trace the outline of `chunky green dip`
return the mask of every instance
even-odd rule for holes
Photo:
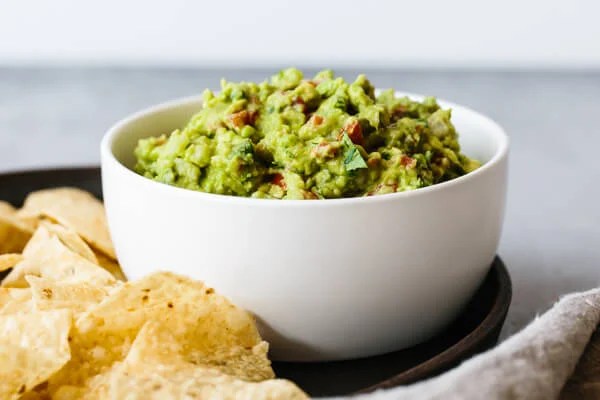
[[[374,88],[364,75],[359,75],[353,83],[348,83],[328,70],[320,72],[311,79],[304,79],[300,70],[289,68],[261,83],[221,81],[221,91],[217,94],[207,89],[203,94],[204,106],[184,127],[169,134],[140,140],[135,150],[137,172],[153,180],[189,189],[212,193],[260,198],[289,199],[316,199],[367,196],[412,190],[456,178],[477,168],[481,164],[461,154],[456,131],[451,122],[451,111],[441,109],[434,98],[426,98],[421,102],[404,97],[398,98],[391,89],[375,95]]]

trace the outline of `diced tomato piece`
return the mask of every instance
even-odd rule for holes
[[[293,104],[299,106],[297,107],[301,110],[300,111],[306,114],[308,111],[308,109],[304,101],[301,97],[297,97],[293,100]]]
[[[411,168],[415,166],[416,165],[416,161],[414,158],[404,155],[402,155],[400,159],[400,165],[404,166],[405,167],[409,167]]]
[[[318,126],[322,124],[324,120],[323,116],[317,115],[316,114],[311,117],[312,123],[313,125]]]
[[[356,120],[352,120],[351,122],[344,126],[344,129],[353,143],[355,144],[364,145],[364,138],[362,133],[362,129],[359,122]]]
[[[239,128],[247,124],[248,124],[249,115],[247,111],[243,110],[238,112],[234,113],[229,116],[229,120],[234,127]]]
[[[280,173],[276,173],[273,177],[271,181],[272,183],[273,184],[280,187],[285,190],[287,189],[287,186],[284,179],[283,175]]]
[[[257,110],[253,110],[248,112],[248,119],[247,124],[250,125],[254,126],[257,119],[259,115],[259,113]]]

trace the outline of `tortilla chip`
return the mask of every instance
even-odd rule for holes
[[[0,216],[0,254],[9,253],[16,253],[21,252],[23,248],[31,236],[30,232],[22,229],[9,220],[5,219]]]
[[[80,189],[64,187],[66,188],[47,189],[31,193],[26,199],[23,207],[18,213],[25,218],[37,215],[43,215],[61,224],[74,230],[93,247],[116,260],[115,252],[110,237],[103,204],[91,194]]]
[[[68,385],[64,385],[59,388],[51,397],[52,400],[76,400],[83,399],[86,394],[90,389],[83,387]],[[116,399],[110,399],[113,400],[118,400]]]
[[[88,400],[112,399],[145,400],[186,399],[206,399],[237,400],[242,399],[263,400],[293,400],[308,399],[308,396],[290,381],[275,379],[258,382],[249,382],[227,375],[216,369],[207,367],[200,367],[187,363],[172,363],[168,364],[154,363],[139,365],[133,365],[126,362],[118,363],[109,371],[96,377],[93,382],[94,386],[91,391],[81,398]]]
[[[9,203],[5,201],[0,201],[0,215],[13,215],[16,213],[16,209]]]
[[[212,366],[231,376],[240,377],[247,380],[258,381],[274,377],[267,357],[268,345],[265,341],[254,346],[251,350],[236,346],[230,349],[222,348],[217,351],[200,353],[194,350],[190,351],[185,349],[182,342],[178,341],[168,325],[155,321],[147,321],[136,337],[124,361],[134,364],[144,365],[149,362],[155,362],[167,364],[175,362],[189,362],[194,365],[207,365]]]
[[[118,262],[111,258],[100,252],[95,252],[98,261],[98,265],[99,265],[103,268],[109,272],[118,280],[122,281],[126,281],[127,279]]]
[[[94,264],[98,264],[98,260],[94,252],[80,236],[74,231],[61,225],[52,223],[44,220],[39,223],[44,226],[50,233],[55,235],[59,238],[61,242],[71,250]]]
[[[55,280],[60,280],[66,283],[85,282],[101,286],[111,285],[115,283],[115,279],[108,272],[74,252],[64,245],[57,236],[50,233],[46,227],[41,226],[35,231],[34,235],[23,251],[24,259],[15,266],[2,283],[2,287],[28,287],[25,275],[32,275]]]
[[[23,260],[23,256],[21,254],[13,253],[7,253],[5,254],[1,254],[0,257],[0,272],[5,271],[12,268],[18,263]]]
[[[149,321],[141,329],[124,361],[115,363],[110,369],[91,379],[85,388],[81,387],[77,393],[84,399],[90,400],[111,398],[116,399],[126,398],[141,399],[205,399],[209,398],[220,399],[308,399],[306,395],[291,382],[282,380],[268,380],[257,383],[245,381],[226,374],[214,367],[195,365],[185,361],[182,346],[170,332],[167,326],[155,321]],[[67,394],[66,390],[62,388],[56,393]]]
[[[18,223],[28,230],[28,231],[33,232],[37,226],[37,221],[34,221],[29,218],[21,218],[19,215],[19,211],[11,204],[5,201],[0,200],[0,215],[4,216],[8,216],[13,219],[17,219]]]
[[[63,366],[70,358],[68,336],[72,321],[71,313],[67,310],[55,310],[51,311],[34,311],[0,316],[0,360],[0,399],[17,399],[23,394],[46,380]]]
[[[49,383],[55,389],[64,384],[84,386],[87,379],[125,358],[134,340],[147,321],[158,321],[169,329],[180,345],[185,359],[197,363],[209,363],[226,372],[236,373],[240,378],[248,380],[263,380],[274,376],[266,355],[268,346],[260,338],[253,318],[205,285],[170,273],[163,272],[151,275],[136,282],[127,282],[101,302],[79,317],[72,335],[73,358]],[[253,366],[246,371],[239,369],[240,363]]]
[[[26,312],[33,309],[32,296],[31,290],[27,289],[9,288],[0,288],[0,315],[13,314],[19,312]]]
[[[0,254],[9,253],[18,253],[22,251],[25,245],[31,236],[32,230],[27,225],[20,221],[16,214],[16,210],[8,203],[0,201]]]
[[[109,288],[105,286],[98,286],[85,282],[71,283],[67,283],[29,275],[25,277],[31,289],[32,301],[37,310],[67,309],[71,310],[76,317],[92,306],[102,301],[109,293]]]
[[[125,360],[133,364],[142,364],[146,362],[158,362],[167,363],[175,361],[179,362],[184,360],[183,346],[177,340],[171,332],[169,328],[157,321],[148,321],[142,327],[136,337],[127,355]]]
[[[23,250],[22,254],[24,258],[40,257],[40,254],[43,254],[45,247],[50,240],[53,235],[46,227],[41,227],[35,231],[31,238],[27,243]]]
[[[307,399],[306,395],[291,382],[276,379],[267,356],[268,344],[261,339],[252,316],[202,283],[167,272],[156,273],[136,282],[120,283],[125,277],[116,259],[108,233],[103,205],[87,192],[69,188],[61,188],[31,193],[20,212],[0,201],[0,240],[10,232],[24,233],[18,240],[0,249],[19,248],[12,253],[0,255],[0,271],[11,269],[0,288],[0,399],[147,399]]]
[[[168,364],[174,362],[183,363],[182,347],[168,329],[159,323],[154,321],[148,321],[143,326],[134,341],[125,359],[129,364],[142,366],[145,363],[153,363],[160,362]],[[85,397],[92,398],[105,398],[108,394],[108,384],[107,377],[102,374],[93,377],[86,382],[86,386],[80,386],[64,385],[59,387],[55,392],[53,398],[66,400]],[[112,365],[118,365],[118,362]]]
[[[32,391],[28,392],[27,392],[20,397],[19,396],[19,400],[49,400],[50,398],[49,396],[42,392]]]

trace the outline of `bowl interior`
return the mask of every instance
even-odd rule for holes
[[[113,134],[108,144],[113,155],[119,162],[129,169],[133,169],[135,162],[135,157],[133,152],[139,139],[164,134],[169,134],[175,129],[183,127],[191,117],[201,109],[202,103],[200,97],[193,97],[167,103],[139,112],[117,124],[111,131]]]
[[[140,112],[122,121],[112,128],[108,135],[108,145],[115,158],[127,168],[133,169],[135,163],[134,150],[138,140],[147,137],[170,133],[175,129],[183,127],[191,117],[201,109],[202,103],[201,98],[197,96],[169,102]],[[490,119],[470,109],[448,102],[440,100],[440,105],[444,108],[449,108],[453,109],[452,120],[459,134],[459,141],[464,154],[486,164],[506,146],[506,137],[501,127]],[[419,99],[423,97],[419,95],[405,94],[412,98]],[[405,93],[396,93],[401,96]]]

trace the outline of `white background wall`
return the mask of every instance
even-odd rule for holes
[[[43,63],[66,64],[137,64],[259,66],[269,65],[334,66],[475,67],[562,67],[591,68],[600,67],[600,0],[422,0],[364,0],[360,1],[324,0],[226,0],[220,1],[160,0],[0,0],[0,64],[36,64]]]

